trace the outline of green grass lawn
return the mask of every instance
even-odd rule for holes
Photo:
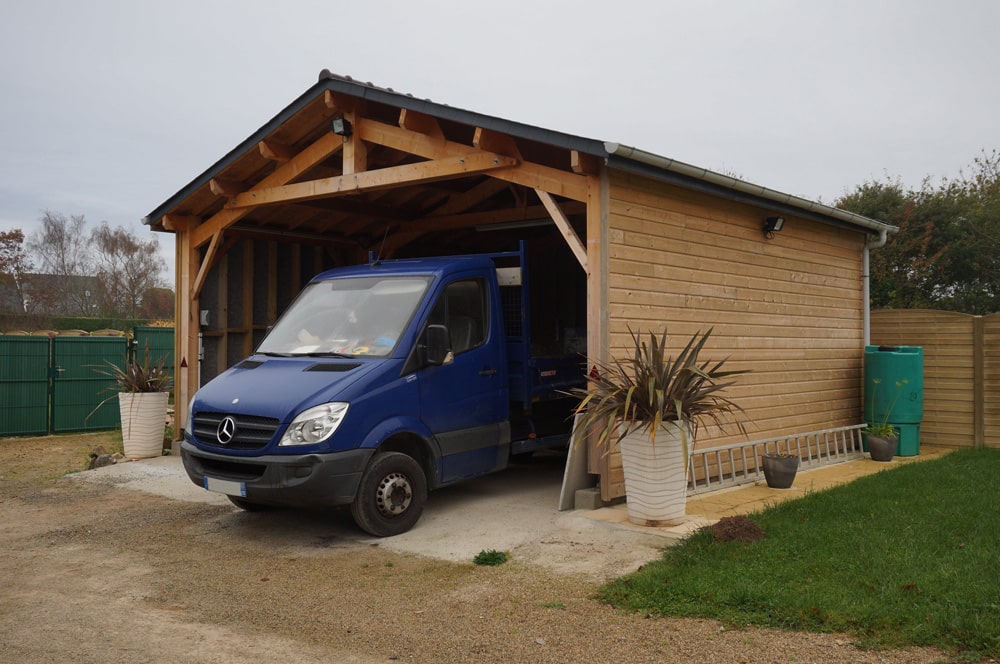
[[[806,630],[846,632],[857,636],[862,646],[936,645],[972,658],[1000,656],[1000,449],[957,451],[936,460],[904,465],[750,515],[766,532],[766,538],[756,543],[716,542],[709,528],[699,531],[679,545],[665,550],[663,558],[600,589],[601,598],[621,609],[666,615],[716,618],[732,625],[757,625]]]

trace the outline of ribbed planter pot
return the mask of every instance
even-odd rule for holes
[[[883,437],[870,434],[866,434],[866,440],[868,449],[871,459],[875,461],[886,462],[892,461],[895,454],[898,443],[898,437]]]
[[[762,459],[762,466],[768,488],[787,489],[792,486],[800,464],[800,457],[794,455],[774,454],[763,454]]]
[[[682,439],[682,428],[673,422],[661,426],[656,435],[655,444],[651,444],[648,430],[634,431],[619,440],[625,482],[628,517],[630,522],[644,526],[663,526],[676,525],[683,522],[686,512],[687,476],[686,472],[687,460],[684,453],[685,446],[689,449],[693,442],[689,433],[685,431],[687,445]]]
[[[164,434],[169,396],[169,392],[119,392],[119,401],[123,441],[124,455],[131,460],[162,456]]]

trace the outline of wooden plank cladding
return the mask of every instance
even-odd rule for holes
[[[721,359],[728,356],[731,369],[750,369],[752,373],[739,377],[729,395],[746,410],[746,425],[751,439],[858,424],[862,417],[862,266],[863,234],[846,232],[809,220],[787,216],[783,230],[766,240],[761,227],[770,210],[712,197],[621,172],[611,173],[608,213],[608,314],[611,355],[621,355],[630,344],[629,329],[646,333],[668,328],[675,354],[694,332],[714,328],[705,357]],[[735,430],[726,433],[710,427],[699,434],[698,448],[744,440]]]
[[[871,339],[873,344],[920,346],[924,352],[924,417],[921,427],[921,443],[948,447],[1000,447],[1000,314],[977,316],[953,312],[926,310],[882,310],[871,313]]]

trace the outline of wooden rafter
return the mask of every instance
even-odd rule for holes
[[[424,134],[436,139],[444,140],[444,134],[436,118],[422,113],[405,109],[401,109],[398,125],[402,128]]]
[[[343,146],[341,137],[325,132],[320,138],[287,161],[249,190],[264,189],[285,184],[301,176],[330,156],[341,150]],[[223,209],[201,224],[192,231],[192,248],[201,247],[216,234],[221,232],[248,214],[252,208]]]
[[[445,203],[433,211],[433,216],[440,216],[460,213],[465,211],[511,186],[508,182],[492,178],[488,178],[465,192],[452,194]]]
[[[209,182],[210,191],[217,196],[222,196],[228,198],[232,197],[244,191],[245,187],[241,183],[221,178],[212,178]]]
[[[420,232],[425,232],[462,229],[495,224],[543,219],[549,215],[545,205],[532,205],[527,207],[517,208],[510,208],[437,217],[429,217],[407,224],[407,228],[415,228],[419,226]],[[570,201],[565,207],[572,214],[581,214],[585,212],[585,204]]]
[[[492,153],[474,151],[460,156],[450,156],[423,162],[328,178],[265,188],[258,188],[235,197],[226,204],[227,208],[234,209],[329,197],[373,191],[400,186],[419,184],[513,166],[517,163],[516,159]]]
[[[258,148],[262,156],[266,159],[283,163],[288,162],[293,156],[291,149],[287,146],[272,139],[265,139],[258,144]]]
[[[599,175],[601,166],[601,160],[597,157],[574,150],[570,152],[571,168],[574,173],[589,175]]]
[[[464,155],[471,149],[468,145],[440,139],[386,124],[370,119],[362,119],[354,129],[355,133],[366,141],[430,159]],[[526,161],[519,161],[516,166],[491,171],[489,176],[533,188],[540,189],[559,196],[585,202],[587,198],[588,179],[584,176]]]
[[[165,230],[175,232],[185,232],[196,226],[200,221],[198,217],[169,214],[163,216],[162,221],[162,225]]]
[[[405,223],[400,230],[390,235],[385,245],[390,253],[425,234],[435,232],[462,230],[494,224],[536,220],[549,215],[547,210],[542,204],[524,207],[513,208],[426,218]],[[569,214],[582,214],[586,212],[586,204],[572,201],[565,204],[564,211]]]

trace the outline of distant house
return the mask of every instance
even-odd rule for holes
[[[52,316],[97,316],[99,307],[100,283],[96,276],[67,276],[47,274],[30,273],[24,275],[24,295],[23,312],[29,314]]]
[[[24,313],[24,304],[13,277],[9,275],[0,275],[0,314],[20,314]]]
[[[761,438],[856,424],[862,420],[861,371],[868,324],[867,253],[895,229],[884,223],[631,147],[558,132],[440,104],[323,71],[318,82],[154,210],[144,220],[153,230],[177,234],[177,403],[184,404],[201,384],[248,355],[308,278],[326,267],[365,261],[369,251],[388,257],[507,250],[524,238],[544,250],[538,262],[542,286],[562,294],[559,308],[544,312],[538,326],[560,339],[584,339],[589,357],[602,360],[622,351],[629,339],[628,329],[669,329],[679,342],[698,329],[714,328],[709,354],[730,357],[731,368],[752,369],[731,393],[747,410],[751,435]],[[622,493],[620,479],[601,459],[590,459],[606,498]],[[732,439],[712,429],[698,444],[712,445]]]

